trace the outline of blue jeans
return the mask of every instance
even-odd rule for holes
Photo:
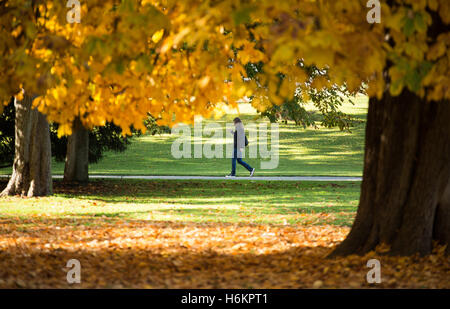
[[[243,162],[242,158],[237,158],[237,152],[235,149],[234,154],[232,160],[232,170],[231,175],[235,175],[236,173],[236,161],[244,167],[250,172],[254,169],[248,164],[244,161]]]

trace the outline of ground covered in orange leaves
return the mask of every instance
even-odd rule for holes
[[[449,288],[450,264],[448,258],[438,253],[423,258],[415,257],[389,257],[373,254],[334,259],[325,259],[334,246],[344,239],[350,228],[345,227],[323,226],[308,227],[296,226],[277,227],[273,226],[240,224],[121,221],[107,222],[99,219],[90,228],[84,225],[72,226],[61,220],[51,219],[24,232],[16,229],[13,221],[3,219],[0,223],[0,288],[66,288],[70,287],[91,288],[362,288],[366,287],[427,288]],[[382,284],[369,285],[366,281],[367,261],[375,256],[381,261]],[[78,259],[81,264],[81,284],[68,284],[66,280],[66,262],[71,259]]]

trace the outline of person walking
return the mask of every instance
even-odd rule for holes
[[[230,174],[225,177],[235,177],[236,173],[236,161],[250,172],[250,177],[252,177],[255,171],[255,168],[253,168],[248,164],[242,160],[243,154],[242,156],[242,151],[244,147],[248,145],[248,141],[245,135],[244,126],[240,118],[236,117],[233,121],[234,122],[235,130],[231,132],[234,134],[234,149],[232,159],[232,170]]]

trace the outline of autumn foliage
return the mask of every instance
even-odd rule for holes
[[[368,95],[382,97],[386,86],[395,97],[405,88],[429,100],[450,99],[448,70],[450,64],[449,55],[450,33],[439,31],[430,36],[433,28],[441,28],[450,21],[450,3],[446,0],[407,0],[381,4],[382,24],[369,24],[366,19],[367,9],[365,0],[332,1],[200,1],[196,0],[170,1],[81,1],[81,23],[68,23],[66,19],[67,11],[64,1],[34,1],[32,5],[23,5],[24,1],[12,0],[0,3],[1,26],[0,67],[3,73],[0,78],[0,99],[6,103],[13,94],[21,98],[21,89],[39,96],[33,104],[51,120],[60,123],[60,135],[71,133],[71,123],[79,115],[84,125],[90,128],[112,122],[120,126],[125,133],[129,133],[129,125],[145,131],[142,123],[148,112],[159,119],[159,124],[172,124],[178,122],[192,122],[195,115],[209,116],[218,111],[223,104],[235,104],[235,100],[245,95],[254,97],[252,104],[260,110],[294,96],[295,86],[321,88],[332,84],[345,85],[352,91],[365,85]],[[308,75],[297,64],[300,58],[306,64],[328,69],[328,77],[319,76],[310,83],[305,83]],[[245,81],[246,73],[244,67],[249,62],[263,62],[264,70],[255,78]],[[441,25],[432,23],[432,15],[439,15]],[[279,72],[289,76],[280,83]],[[388,67],[388,79],[384,74]]]
[[[68,269],[63,268],[69,259],[77,258],[83,266],[82,283],[76,287],[89,288],[314,288],[449,288],[448,280],[449,259],[441,252],[437,251],[426,257],[395,257],[383,256],[383,249],[363,256],[356,255],[330,260],[326,258],[336,244],[344,239],[349,231],[348,227],[325,226],[305,227],[207,223],[126,221],[116,220],[109,222],[102,218],[78,220],[78,227],[65,220],[36,216],[35,220],[20,221],[33,226],[25,232],[15,228],[17,221],[0,219],[0,288],[65,288],[72,287],[64,280]],[[367,284],[366,275],[370,269],[366,266],[368,259],[378,258],[382,264],[382,284]]]

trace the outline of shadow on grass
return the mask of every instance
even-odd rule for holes
[[[344,226],[351,225],[356,209],[356,205],[359,195],[359,184],[354,182],[341,184],[329,183],[297,182],[246,182],[150,180],[139,181],[135,180],[111,180],[103,181],[97,180],[84,185],[69,185],[59,181],[54,182],[55,198],[50,197],[32,204],[22,204],[22,200],[10,201],[5,213],[9,216],[18,215],[26,219],[26,215],[57,214],[62,217],[76,218],[82,216],[97,218],[119,218],[129,220],[146,218],[183,221],[232,222],[253,222],[269,224],[279,224],[284,221],[293,224],[330,224]]]

